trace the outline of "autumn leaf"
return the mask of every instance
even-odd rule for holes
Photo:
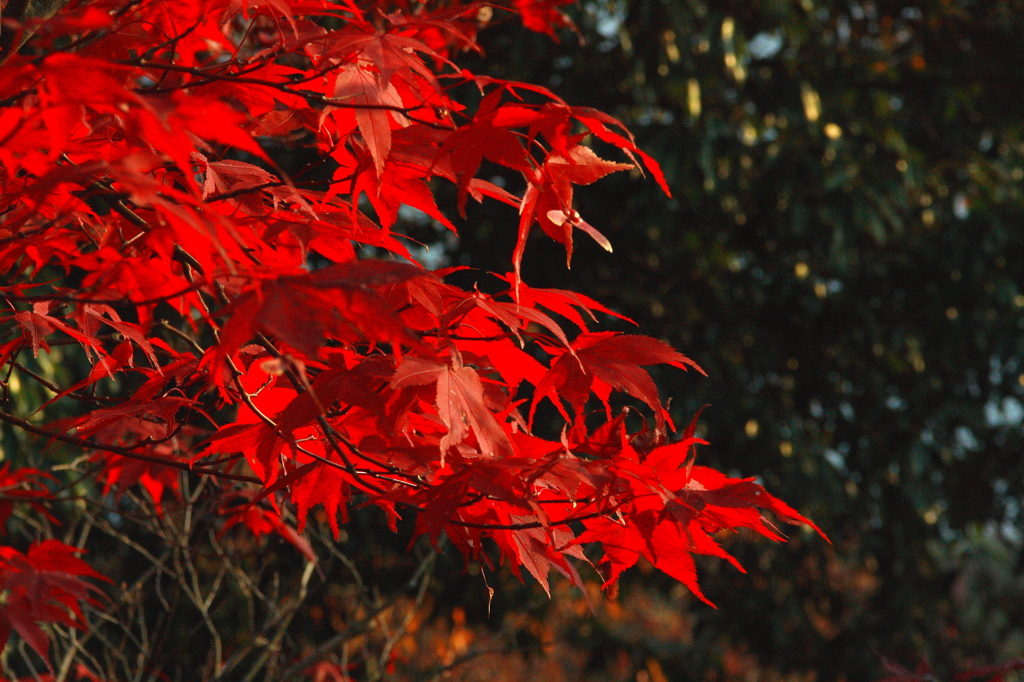
[[[634,168],[631,164],[614,163],[601,159],[588,147],[576,144],[564,156],[553,152],[532,176],[521,204],[518,237],[513,259],[517,281],[521,262],[531,227],[536,222],[546,234],[563,245],[566,250],[567,264],[571,263],[573,248],[573,228],[578,227],[588,233],[608,250],[611,244],[580,217],[573,207],[573,185],[578,184],[591,184],[613,172]]]
[[[699,366],[661,341],[648,337],[604,332],[580,334],[572,345],[572,353],[562,353],[553,363],[535,392],[530,411],[531,423],[538,403],[543,397],[549,397],[561,410],[561,399],[567,401],[579,418],[583,413],[583,407],[592,391],[605,404],[607,416],[611,419],[611,410],[608,398],[612,390],[619,390],[641,400],[654,410],[660,422],[667,416],[659,401],[657,389],[649,373],[642,369],[642,365],[667,364],[682,369],[692,368],[703,374]]]
[[[383,261],[353,261],[333,265],[313,273],[278,278],[240,296],[219,312],[230,317],[223,327],[220,343],[210,360],[215,366],[258,333],[269,334],[310,358],[314,357],[326,337],[351,343],[366,340],[417,346],[419,342],[404,326],[382,294],[382,290],[416,277],[430,277],[427,273],[412,265]]]
[[[363,139],[373,159],[378,177],[383,175],[386,161],[391,149],[391,116],[389,108],[395,111],[402,110],[402,100],[393,84],[382,82],[381,77],[367,68],[357,65],[350,65],[337,75],[332,101],[355,106],[354,116]]]
[[[47,480],[57,482],[51,474],[27,467],[11,470],[11,463],[6,461],[0,471],[0,534],[6,535],[6,525],[11,516],[16,502],[27,502],[46,517],[48,513],[40,502],[53,497],[46,484]]]
[[[309,542],[300,532],[284,521],[276,511],[264,507],[258,504],[249,503],[223,507],[220,513],[227,517],[221,533],[238,524],[243,524],[257,538],[272,532],[277,534],[299,550],[308,561],[316,563],[317,559],[315,552]],[[253,497],[252,492],[242,497]]]
[[[465,217],[465,206],[471,182],[484,159],[524,173],[529,172],[531,168],[530,159],[521,139],[504,125],[495,125],[495,119],[501,111],[499,107],[504,91],[501,87],[493,90],[482,100],[472,121],[449,135],[437,152],[438,158],[447,154],[458,189],[458,211]]]
[[[392,388],[437,383],[436,404],[438,414],[448,431],[440,441],[441,462],[444,467],[445,456],[452,448],[464,442],[471,432],[475,437],[481,454],[485,457],[497,457],[513,455],[514,449],[505,430],[485,404],[484,390],[480,378],[471,367],[443,364],[408,356],[397,369],[391,381]]]
[[[560,6],[570,4],[573,0],[513,0],[513,5],[522,17],[523,25],[534,31],[548,34],[551,38],[556,38],[555,29],[562,27],[575,28],[571,20],[563,13],[556,8]]]
[[[80,602],[96,603],[96,596],[102,595],[102,590],[83,578],[110,581],[76,556],[79,551],[56,540],[45,540],[30,547],[26,555],[10,547],[0,547],[0,592],[6,595],[0,610],[0,642],[6,643],[13,629],[49,666],[49,637],[40,625],[52,623],[84,630],[85,624]]]

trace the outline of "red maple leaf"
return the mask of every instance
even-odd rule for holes
[[[608,251],[612,248],[608,240],[583,220],[573,207],[573,184],[590,184],[613,172],[633,168],[631,164],[615,163],[601,159],[588,147],[577,145],[570,148],[565,156],[554,152],[546,158],[542,166],[534,172],[520,206],[520,218],[518,239],[513,259],[517,280],[520,265],[531,226],[536,222],[546,234],[565,246],[568,263],[572,261],[573,246],[572,232],[574,227],[584,230]]]
[[[45,484],[46,480],[57,481],[52,475],[38,470],[27,467],[11,470],[9,462],[5,462],[0,472],[0,534],[6,534],[6,525],[13,511],[15,502],[27,502],[43,515],[49,516],[41,501],[53,497]]]
[[[439,417],[447,429],[447,434],[440,440],[441,461],[443,466],[446,453],[454,447],[466,441],[471,432],[475,437],[481,454],[485,457],[501,457],[513,455],[514,449],[505,430],[487,406],[482,382],[476,371],[457,362],[446,364],[408,357],[397,369],[391,383],[392,388],[433,384],[437,386],[435,403]]]
[[[102,591],[83,577],[111,582],[75,555],[81,552],[56,540],[46,540],[30,547],[26,555],[10,547],[0,547],[0,592],[7,595],[0,607],[0,642],[6,643],[13,628],[49,665],[49,637],[40,625],[47,623],[56,623],[84,630],[84,618],[80,602],[97,603],[94,595],[101,595]]]
[[[549,397],[561,411],[561,399],[567,401],[579,420],[583,414],[583,408],[590,394],[594,393],[605,405],[607,416],[611,419],[611,409],[608,400],[612,390],[619,390],[641,400],[654,410],[660,424],[668,416],[659,401],[657,389],[651,376],[640,366],[658,364],[667,364],[683,369],[692,368],[704,373],[694,362],[664,343],[650,337],[605,332],[580,334],[572,344],[572,351],[561,353],[537,387],[530,410],[531,423],[539,400]]]
[[[513,6],[521,15],[524,26],[536,32],[545,33],[554,39],[558,39],[554,31],[558,28],[566,27],[575,29],[574,24],[565,14],[557,9],[560,6],[571,4],[574,0],[513,0]]]

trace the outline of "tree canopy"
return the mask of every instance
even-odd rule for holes
[[[574,191],[622,170],[647,174],[669,196],[663,171],[620,121],[596,108],[574,106],[540,85],[477,73],[452,61],[465,51],[480,51],[476,34],[494,18],[495,7],[475,3],[99,1],[9,6],[0,117],[2,224],[4,410],[0,415],[16,445],[5,465],[2,522],[15,526],[18,541],[0,549],[0,639],[18,653],[3,660],[6,674],[28,680],[45,668],[57,679],[278,679],[438,675],[455,660],[417,661],[397,648],[420,614],[443,540],[485,580],[501,566],[532,577],[548,594],[553,570],[589,598],[598,587],[615,598],[620,575],[643,559],[713,607],[698,585],[694,555],[714,556],[744,570],[715,536],[739,528],[782,542],[777,522],[818,527],[751,478],[728,476],[697,462],[696,416],[679,430],[646,367],[661,365],[704,373],[697,364],[658,338],[597,329],[601,318],[636,324],[584,294],[530,285],[520,271],[533,228],[562,245],[569,266],[577,230],[611,252],[611,242],[577,208]],[[468,287],[447,281],[460,267],[429,269],[416,261],[397,225],[403,212],[458,229],[434,197],[446,182],[453,191],[446,209],[466,217],[468,199],[506,204],[515,241],[503,269]],[[356,562],[336,550],[353,510],[368,510],[418,552],[404,589],[382,581],[367,589]],[[533,1],[498,9],[551,37],[572,23],[553,2]],[[321,602],[342,574],[357,593],[326,616]],[[268,535],[292,546],[283,559],[260,554]],[[479,173],[485,160],[518,179],[518,186]],[[621,162],[599,157],[590,140],[619,154]],[[383,559],[360,541],[354,552],[371,561]]]
[[[923,680],[960,671],[1010,678],[1024,653],[1022,395],[1021,77],[1014,61],[1024,18],[1011,0],[839,1],[514,0],[510,3],[285,0],[184,2],[6,2],[0,15],[0,281],[5,304],[0,350],[3,361],[0,611],[6,677],[70,679],[498,679]],[[783,546],[745,541],[755,533],[782,539],[772,521],[806,522],[805,513],[835,544],[824,543],[807,524]]]

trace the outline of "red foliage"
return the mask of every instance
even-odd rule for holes
[[[0,641],[6,642],[13,628],[40,656],[47,658],[48,638],[39,623],[58,623],[82,629],[83,617],[79,601],[94,599],[89,594],[101,592],[96,586],[83,580],[83,577],[105,579],[75,555],[75,550],[55,540],[47,540],[31,547],[25,555],[10,547],[0,547],[0,590],[6,593],[6,600],[0,612]]]
[[[811,523],[749,479],[732,479],[695,463],[692,427],[680,441],[645,365],[700,368],[655,338],[589,330],[585,316],[614,313],[579,293],[529,288],[519,277],[520,264],[534,224],[572,253],[574,227],[611,249],[610,243],[573,206],[573,187],[643,165],[668,192],[660,169],[614,117],[569,105],[542,87],[473,75],[450,61],[462,50],[474,49],[478,22],[492,6],[467,2],[428,3],[298,0],[98,0],[70,3],[54,19],[10,25],[34,36],[26,50],[5,54],[0,89],[0,288],[6,304],[0,362],[21,372],[23,353],[48,353],[55,341],[79,346],[92,371],[52,399],[84,406],[75,416],[42,427],[22,416],[0,413],[6,423],[89,451],[107,488],[141,484],[157,504],[165,493],[178,494],[175,469],[216,478],[208,490],[224,497],[222,528],[241,522],[256,534],[278,532],[309,556],[302,530],[309,508],[322,504],[337,533],[351,503],[378,506],[392,520],[416,514],[416,533],[447,536],[469,558],[492,564],[492,547],[518,572],[523,567],[546,587],[552,567],[579,586],[583,543],[594,543],[607,586],[642,556],[701,596],[691,554],[711,554],[735,562],[714,540],[715,532],[743,527],[781,541],[762,509],[791,524]],[[455,230],[434,199],[435,177],[455,184],[459,213],[469,198],[502,200],[519,210],[518,238],[506,291],[495,295],[461,289],[413,262],[395,225],[399,207],[408,204]],[[57,541],[46,541],[24,555],[5,547],[1,569],[0,642],[12,627],[44,658],[48,641],[37,623],[81,624],[78,600],[88,599],[94,573]],[[308,184],[282,171],[270,150],[277,144],[310,147],[320,164],[336,167],[329,181]],[[549,33],[571,24],[558,9],[566,0],[513,1],[510,8],[533,30]],[[45,496],[42,474],[3,470],[0,516],[19,500],[37,503]],[[655,429],[630,434],[608,400],[621,391],[653,410]],[[527,189],[519,197],[475,176],[485,159],[522,176]],[[548,398],[567,422],[561,438],[547,439],[534,431],[534,410]],[[605,161],[583,142],[590,135],[622,150],[623,162]],[[483,94],[477,105],[451,98],[467,83]],[[289,527],[277,510],[288,503],[297,508],[298,528]],[[362,257],[369,249],[392,254],[377,260]],[[588,414],[592,396],[605,408]],[[112,395],[113,382],[132,389]]]

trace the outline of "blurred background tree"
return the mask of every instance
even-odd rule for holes
[[[1022,542],[1024,346],[1024,75],[1019,66],[1024,19],[1020,0],[924,0],[913,2],[831,0],[592,0],[573,8],[584,46],[567,30],[558,44],[497,20],[481,37],[493,75],[545,84],[573,105],[590,105],[619,116],[666,169],[675,197],[667,201],[651,180],[614,179],[577,197],[582,216],[611,238],[615,254],[582,243],[569,272],[556,249],[535,249],[527,254],[524,277],[534,285],[576,288],[631,317],[699,361],[710,377],[663,375],[677,422],[686,423],[703,404],[704,462],[745,475],[760,474],[768,488],[817,520],[836,542],[833,548],[799,537],[780,547],[738,542],[732,547],[751,574],[706,564],[700,580],[720,611],[710,611],[653,574],[623,584],[623,600],[636,616],[599,614],[603,626],[567,624],[594,670],[628,651],[624,673],[637,679],[878,679],[880,655],[909,665],[926,655],[941,674],[1024,654],[1024,546]],[[515,236],[513,217],[485,205],[470,215],[458,244],[435,249],[433,257],[501,273]]]

